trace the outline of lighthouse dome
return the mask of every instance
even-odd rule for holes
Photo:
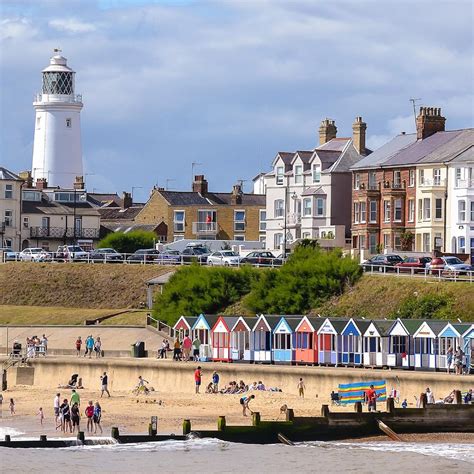
[[[57,54],[50,58],[50,65],[44,69],[43,70],[42,72],[74,72],[72,69],[67,66],[67,59],[61,55]]]

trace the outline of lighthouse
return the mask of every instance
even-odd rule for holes
[[[33,105],[35,112],[35,127],[32,166],[32,175],[35,183],[38,179],[44,178],[47,182],[49,187],[57,187],[71,189],[77,176],[83,176],[80,118],[80,113],[83,106],[82,96],[75,93],[75,73],[67,64],[67,59],[60,54],[61,50],[55,49],[49,65],[42,72],[42,91],[36,95]]]

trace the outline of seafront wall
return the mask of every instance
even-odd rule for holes
[[[450,375],[444,373],[346,368],[283,366],[217,363],[200,363],[203,371],[203,389],[210,382],[213,370],[217,370],[220,375],[220,385],[223,386],[232,380],[243,380],[248,384],[261,379],[267,387],[279,387],[286,393],[297,394],[297,385],[299,378],[303,377],[306,387],[307,398],[317,398],[323,403],[327,403],[332,390],[337,391],[338,384],[374,380],[386,380],[388,392],[393,387],[399,391],[401,398],[407,398],[410,403],[414,403],[414,396],[418,396],[429,386],[437,398],[446,397],[454,388],[464,391],[474,386],[474,377]],[[61,384],[66,384],[72,373],[78,373],[84,386],[89,389],[100,388],[100,375],[105,371],[109,372],[109,389],[120,391],[132,390],[136,383],[139,375],[146,379],[157,391],[187,393],[194,393],[194,381],[193,372],[198,364],[190,362],[179,362],[144,359],[88,359],[69,357],[59,358],[51,358],[30,361],[34,371],[33,386],[52,389]],[[16,379],[14,369],[9,369],[9,384],[14,385]]]

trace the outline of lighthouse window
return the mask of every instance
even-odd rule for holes
[[[41,126],[41,117],[37,117],[36,120],[36,127],[39,129]]]
[[[67,118],[66,121],[66,127],[71,128],[72,124],[72,120],[69,118]]]

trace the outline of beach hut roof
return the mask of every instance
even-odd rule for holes
[[[310,316],[312,317],[304,316],[303,316],[301,320],[298,323],[295,329],[295,332],[299,330],[303,323],[307,322],[312,329],[313,332],[318,330],[321,326],[325,320],[325,318],[316,317]]]
[[[236,321],[231,328],[231,331],[234,331],[237,325],[241,322],[242,322],[249,332],[255,324],[257,320],[257,318],[253,317],[247,317],[239,316]]]
[[[465,323],[456,323],[452,325],[456,331],[458,331],[461,336],[465,333],[470,329],[474,327],[474,325],[473,324]]]
[[[196,328],[199,322],[203,321],[208,328],[210,329],[214,326],[217,321],[219,317],[218,315],[207,315],[201,314],[197,317],[196,321],[193,326],[192,329]]]
[[[345,318],[330,318],[330,321],[337,333],[337,334],[341,334],[344,329],[349,321],[349,319]]]
[[[413,337],[437,337],[440,332],[449,324],[447,321],[437,321],[429,320],[423,322],[415,332]]]
[[[463,338],[466,337],[474,338],[474,324],[472,324],[466,331],[462,333],[462,336]]]
[[[191,329],[195,323],[197,319],[197,317],[191,316],[186,316],[182,315],[178,320],[173,327],[173,329],[177,329],[180,324],[181,326],[181,323],[185,323]]]
[[[215,324],[213,325],[211,330],[214,332],[230,332],[232,328],[237,321],[239,317],[231,316],[218,316],[218,317]]]
[[[389,331],[393,325],[393,320],[372,320],[371,322],[376,328],[380,336],[388,336]]]
[[[285,325],[290,332],[295,332],[295,331],[297,327],[300,323],[303,317],[303,316],[300,317],[282,316],[281,315],[280,319],[273,329],[273,332],[277,332],[279,328],[283,325]]]
[[[462,333],[462,331],[458,330],[461,328],[456,328],[449,322],[447,322],[444,328],[439,332],[438,337],[459,337]]]
[[[413,336],[414,334],[423,323],[425,321],[423,320],[406,319],[402,320],[398,318],[398,319],[394,321],[391,327],[388,332],[389,335],[393,335],[392,334],[397,325],[401,325],[407,335],[409,335]]]

